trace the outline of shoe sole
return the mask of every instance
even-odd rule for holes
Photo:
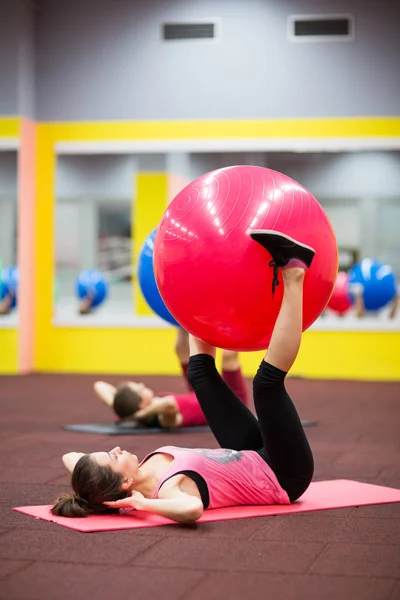
[[[303,243],[302,243],[286,234],[273,230],[250,230],[250,235],[253,234],[270,234],[277,235],[297,245],[309,250],[315,254],[315,249]]]

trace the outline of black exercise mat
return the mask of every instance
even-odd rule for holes
[[[148,427],[144,425],[132,422],[117,423],[85,424],[73,424],[63,425],[62,428],[66,430],[84,433],[111,435],[146,435],[172,433],[177,434],[184,433],[209,432],[210,430],[208,426],[184,427],[167,429],[161,428]],[[317,425],[317,421],[302,421],[303,428]]]
[[[209,432],[210,430],[208,426],[184,427],[165,429],[160,427],[155,428],[131,422],[127,423],[123,423],[79,424],[73,424],[63,425],[62,428],[66,430],[84,433],[111,435],[146,435],[172,433],[176,434],[183,433],[205,432]]]

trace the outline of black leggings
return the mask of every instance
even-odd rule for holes
[[[254,402],[258,420],[222,379],[216,368],[214,358],[206,354],[199,354],[189,358],[188,379],[196,395],[210,427],[216,439],[221,447],[236,450],[252,450],[257,452],[273,470],[281,486],[287,493],[291,502],[300,497],[308,487],[312,479],[314,466],[313,457],[306,435],[295,407],[285,388],[284,381],[286,374],[263,360],[253,381]]]

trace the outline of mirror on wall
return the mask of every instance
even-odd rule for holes
[[[55,261],[54,316],[57,323],[111,323],[130,319],[133,313],[132,266],[132,236],[133,174],[131,157],[127,156],[71,156],[59,157],[57,167],[57,193],[55,211]]]
[[[0,328],[13,326],[17,324],[18,316],[18,279],[17,256],[17,151],[5,151],[0,153]]]
[[[268,167],[287,174],[308,189],[319,201],[330,219],[336,235],[339,253],[339,272],[334,291],[320,322],[324,328],[330,326],[334,328],[347,327],[358,329],[380,327],[387,329],[400,326],[400,316],[398,301],[400,274],[399,252],[400,248],[400,196],[399,191],[400,151],[355,151],[351,152],[312,152],[296,153],[292,152],[272,153],[268,155]]]
[[[330,305],[319,320],[336,327],[339,316],[342,325],[346,319],[350,327],[363,329],[365,323],[390,321],[400,326],[400,314],[396,307],[400,272],[400,197],[399,192],[400,152],[276,152],[208,153],[186,154],[184,163],[192,179],[215,169],[235,164],[256,164],[284,173],[297,181],[314,194],[324,208],[334,228],[339,248],[339,270],[343,274],[339,291],[343,310],[336,311]],[[132,261],[134,237],[133,212],[138,155],[119,154],[97,155],[60,155],[57,161],[55,222],[55,253],[56,275],[54,290],[54,316],[56,323],[137,325],[134,301],[134,275],[136,267]],[[373,282],[373,303],[364,297],[356,304],[356,295],[370,287]],[[359,268],[354,282],[345,277],[357,264]],[[149,217],[153,215],[150,195],[148,203]],[[163,171],[162,167],[143,170],[147,172]],[[141,206],[140,213],[146,219],[146,207]],[[151,154],[141,166],[150,164]],[[349,283],[356,283],[356,287],[349,288]],[[380,290],[388,283],[387,291]]]

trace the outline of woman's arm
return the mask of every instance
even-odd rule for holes
[[[396,317],[399,305],[399,295],[396,295],[392,303],[391,308],[389,314],[389,319],[393,319]]]
[[[7,314],[9,311],[14,298],[12,294],[8,293],[0,303],[0,314]]]
[[[362,318],[365,314],[365,308],[363,295],[364,291],[363,285],[359,283],[354,283],[349,285],[349,292],[353,295],[354,299],[354,303],[355,315],[358,318]]]
[[[131,508],[136,510],[145,511],[160,515],[180,523],[192,523],[201,517],[204,509],[203,505],[200,499],[183,492],[178,488],[174,488],[172,492],[173,498],[151,499],[147,499],[139,492],[133,492],[131,496],[114,502],[103,503],[111,508],[120,508],[127,509]]]
[[[94,384],[94,389],[95,393],[100,400],[105,404],[112,409],[114,404],[114,399],[117,392],[117,388],[111,384],[107,382],[101,381],[96,381]]]
[[[78,309],[79,314],[83,315],[89,313],[91,309],[93,301],[93,296],[89,294],[82,299],[81,300],[79,304]]]
[[[171,395],[153,398],[150,404],[144,408],[137,411],[134,416],[134,420],[146,422],[147,419],[154,416],[158,417],[159,424],[166,429],[174,427],[180,427],[182,423],[182,418],[175,396]]]

